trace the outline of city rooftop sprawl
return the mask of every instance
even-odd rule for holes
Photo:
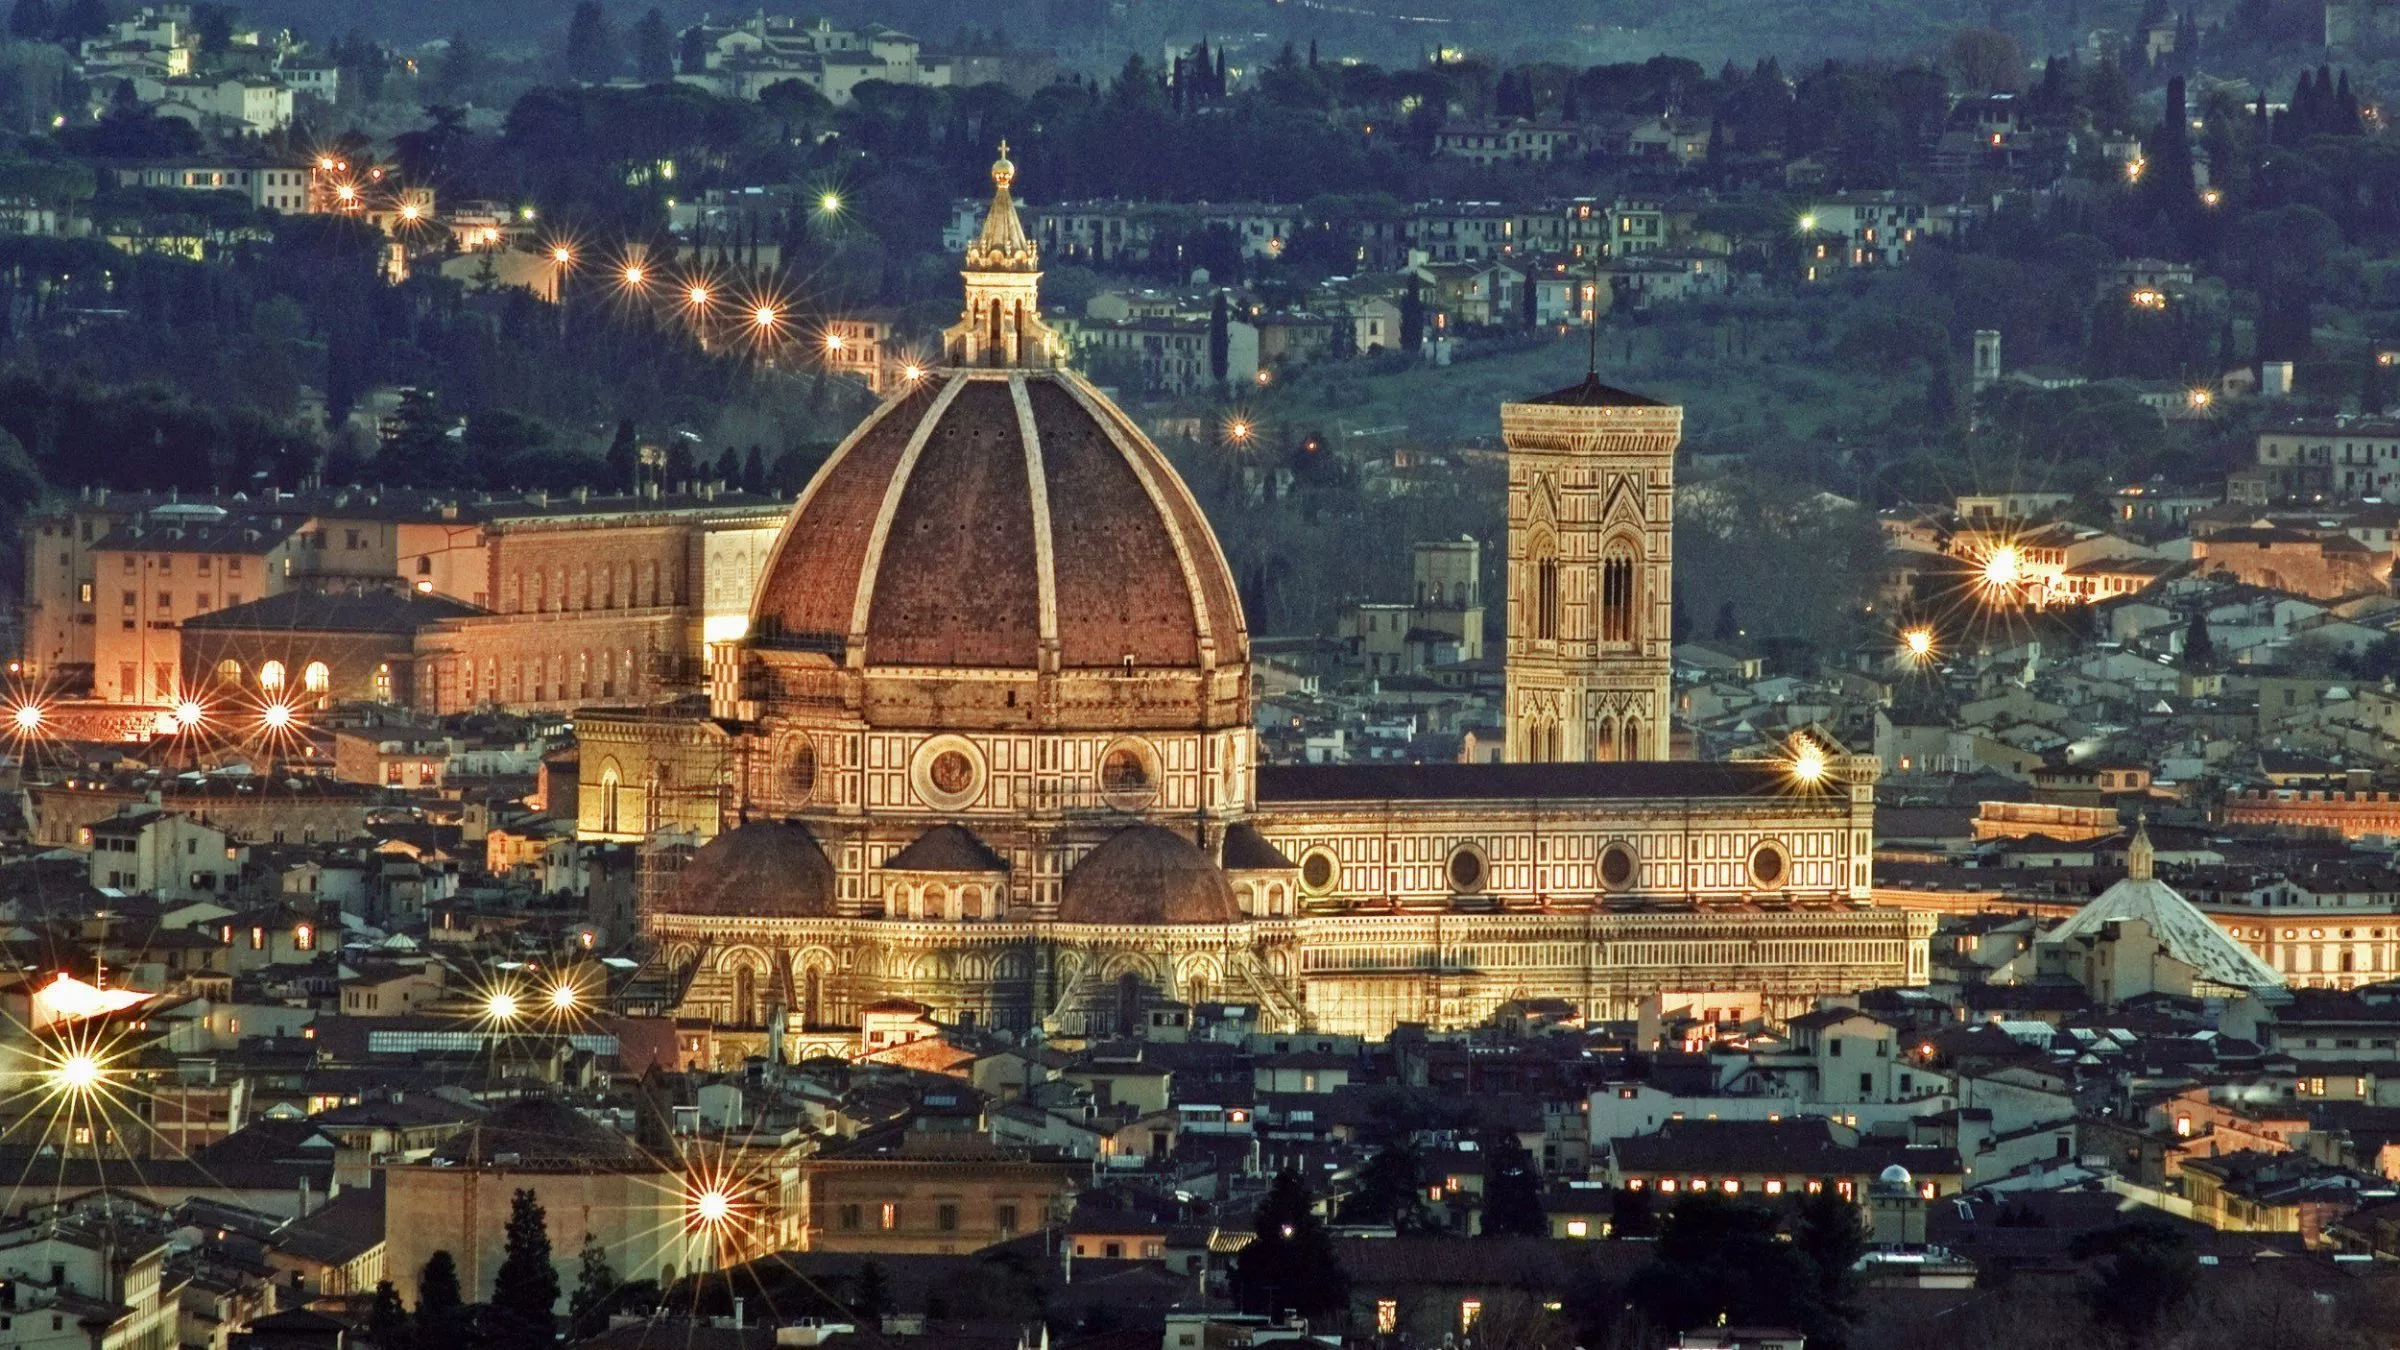
[[[0,509],[13,533],[0,702],[0,1350],[906,1349],[1876,1350],[1928,1344],[2367,1347],[2400,1341],[2400,321],[2400,188],[2376,87],[2400,25],[2369,4],[2093,7],[1950,24],[1935,56],[1597,65],[1495,58],[1464,38],[1389,66],[1308,38],[1065,2],[1020,38],[836,17],[563,7],[538,53],[470,28],[424,45],[283,31],[224,6],[15,0],[0,48]]]

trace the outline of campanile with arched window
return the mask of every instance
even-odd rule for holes
[[[1667,758],[1671,649],[1673,467],[1683,410],[1607,386],[1592,375],[1573,387],[1502,408],[1502,430],[1509,457],[1508,539],[1507,754],[1512,761]]]

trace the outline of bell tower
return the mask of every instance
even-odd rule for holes
[[[1681,437],[1682,409],[1610,387],[1589,375],[1578,385],[1500,409],[1508,458],[1506,756],[1512,762],[1663,760],[1669,756],[1674,456]]]

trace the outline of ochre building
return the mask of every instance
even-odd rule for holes
[[[1469,1026],[1510,998],[1568,998],[1594,1017],[1624,1016],[1658,990],[1756,990],[1781,1011],[1860,986],[1923,983],[1932,919],[1869,905],[1873,762],[1828,746],[1822,763],[1666,761],[1671,469],[1681,411],[1588,381],[1502,412],[1510,453],[1508,764],[1277,766],[1257,763],[1248,635],[1228,566],[1205,517],[1166,459],[1110,400],[1066,366],[1063,344],[1039,317],[1037,253],[1019,225],[1003,156],[988,217],[965,255],[966,304],[939,366],[899,389],[845,440],[789,513],[739,640],[716,646],[710,707],[587,708],[578,714],[580,834],[648,846],[643,923],[681,992],[679,1013],[713,1020],[720,1054],[756,1051],[770,1029],[850,1024],[876,1000],[911,998],[944,1020],[1079,1037],[1134,1030],[1158,1002],[1252,1002],[1263,1024],[1381,1035],[1402,1021]]]

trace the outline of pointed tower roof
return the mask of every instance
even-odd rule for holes
[[[1005,140],[998,145],[998,157],[990,170],[995,190],[978,235],[968,246],[965,255],[966,271],[1038,273],[1038,252],[1025,232],[1011,194],[1016,168],[1008,156]]]
[[[2143,819],[2139,819],[2127,853],[2128,875],[2039,940],[2045,944],[2058,944],[2097,934],[2110,922],[2142,920],[2174,959],[2192,967],[2201,979],[2227,987],[2257,990],[2284,987],[2284,977],[2173,889],[2154,877],[2155,853]]]

